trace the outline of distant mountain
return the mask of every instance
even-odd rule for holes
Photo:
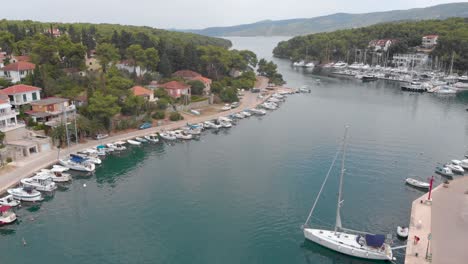
[[[468,3],[456,3],[444,4],[423,8],[417,8],[405,10],[399,10],[359,14],[339,13],[330,15],[311,18],[305,18],[273,21],[267,20],[254,23],[227,27],[214,27],[198,30],[179,30],[185,32],[189,32],[209,36],[292,36],[308,34],[320,32],[327,32],[336,30],[367,26],[379,23],[396,21],[409,20],[443,19],[451,17],[468,17]]]

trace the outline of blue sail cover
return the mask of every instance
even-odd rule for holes
[[[73,162],[80,163],[84,162],[86,159],[82,157],[75,155],[71,154],[71,159]]]
[[[385,235],[370,235],[369,234],[365,235],[365,237],[367,246],[376,247],[381,247],[383,244],[385,240]]]

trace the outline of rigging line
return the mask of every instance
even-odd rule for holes
[[[311,217],[312,217],[313,211],[314,211],[322,192],[334,165],[341,151],[342,147],[340,145],[340,147],[337,151],[335,156],[330,167],[322,184],[316,199],[313,205],[305,222],[302,226],[302,230],[309,222]]]

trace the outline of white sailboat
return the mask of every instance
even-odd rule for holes
[[[345,173],[344,164],[346,148],[346,140],[348,127],[346,127],[342,148],[342,154],[340,178],[338,199],[336,213],[336,221],[334,230],[329,230],[310,228],[308,224],[312,215],[321,193],[338,156],[339,152],[338,151],[327,174],[307,219],[303,227],[303,232],[306,239],[335,251],[351,256],[365,259],[380,260],[394,260],[392,252],[392,249],[389,244],[385,243],[385,235],[376,235],[344,228],[342,226],[340,211],[341,206],[343,202],[342,197],[342,189],[344,173]]]

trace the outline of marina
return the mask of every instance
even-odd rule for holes
[[[407,244],[396,239],[397,226],[410,224],[411,202],[424,193],[404,183],[407,177],[423,179],[433,174],[435,167],[441,162],[462,157],[467,143],[464,127],[466,98],[459,94],[451,99],[403,93],[398,86],[377,80],[363,84],[355,80],[339,80],[297,72],[287,62],[278,65],[291,87],[309,86],[311,92],[291,96],[275,110],[256,110],[260,114],[238,120],[232,128],[205,129],[196,140],[162,140],[156,144],[148,142],[137,145],[125,144],[127,150],[106,154],[101,165],[96,167],[94,174],[84,177],[83,173],[71,171],[73,182],[56,190],[52,197],[44,197],[44,202],[25,205],[16,210],[21,224],[2,228],[1,247],[5,249],[3,260],[14,263],[28,263],[32,259],[54,263],[80,263],[94,261],[121,263],[169,262],[174,263],[213,263],[221,260],[225,263],[254,262],[283,263],[349,263],[357,260],[305,240],[300,227],[325,175],[341,138],[343,124],[352,123],[344,185],[343,225],[350,228],[383,234],[394,233],[394,247]],[[336,189],[339,177],[333,177],[327,186],[313,221],[315,225],[322,226],[334,222],[336,209]],[[111,136],[101,140],[101,144],[112,144],[162,132],[162,128],[151,128],[115,138]],[[231,115],[253,108],[243,105],[207,119],[215,122],[232,120]],[[168,132],[187,126],[183,120],[163,129]],[[396,263],[404,263],[404,251],[395,251]],[[95,147],[98,143],[73,148],[72,153]],[[204,118],[191,120],[190,124],[206,123]],[[435,185],[441,184],[445,180],[437,175]],[[41,246],[46,235],[48,239],[47,248]],[[129,212],[125,218],[118,217],[124,211]],[[61,157],[72,154],[62,150]],[[454,175],[455,181],[466,177]],[[23,238],[28,243],[25,248],[22,243]],[[450,132],[450,137],[439,137]],[[391,121],[395,115],[400,119]],[[315,81],[321,78],[320,86]],[[263,50],[269,49],[257,44]]]

